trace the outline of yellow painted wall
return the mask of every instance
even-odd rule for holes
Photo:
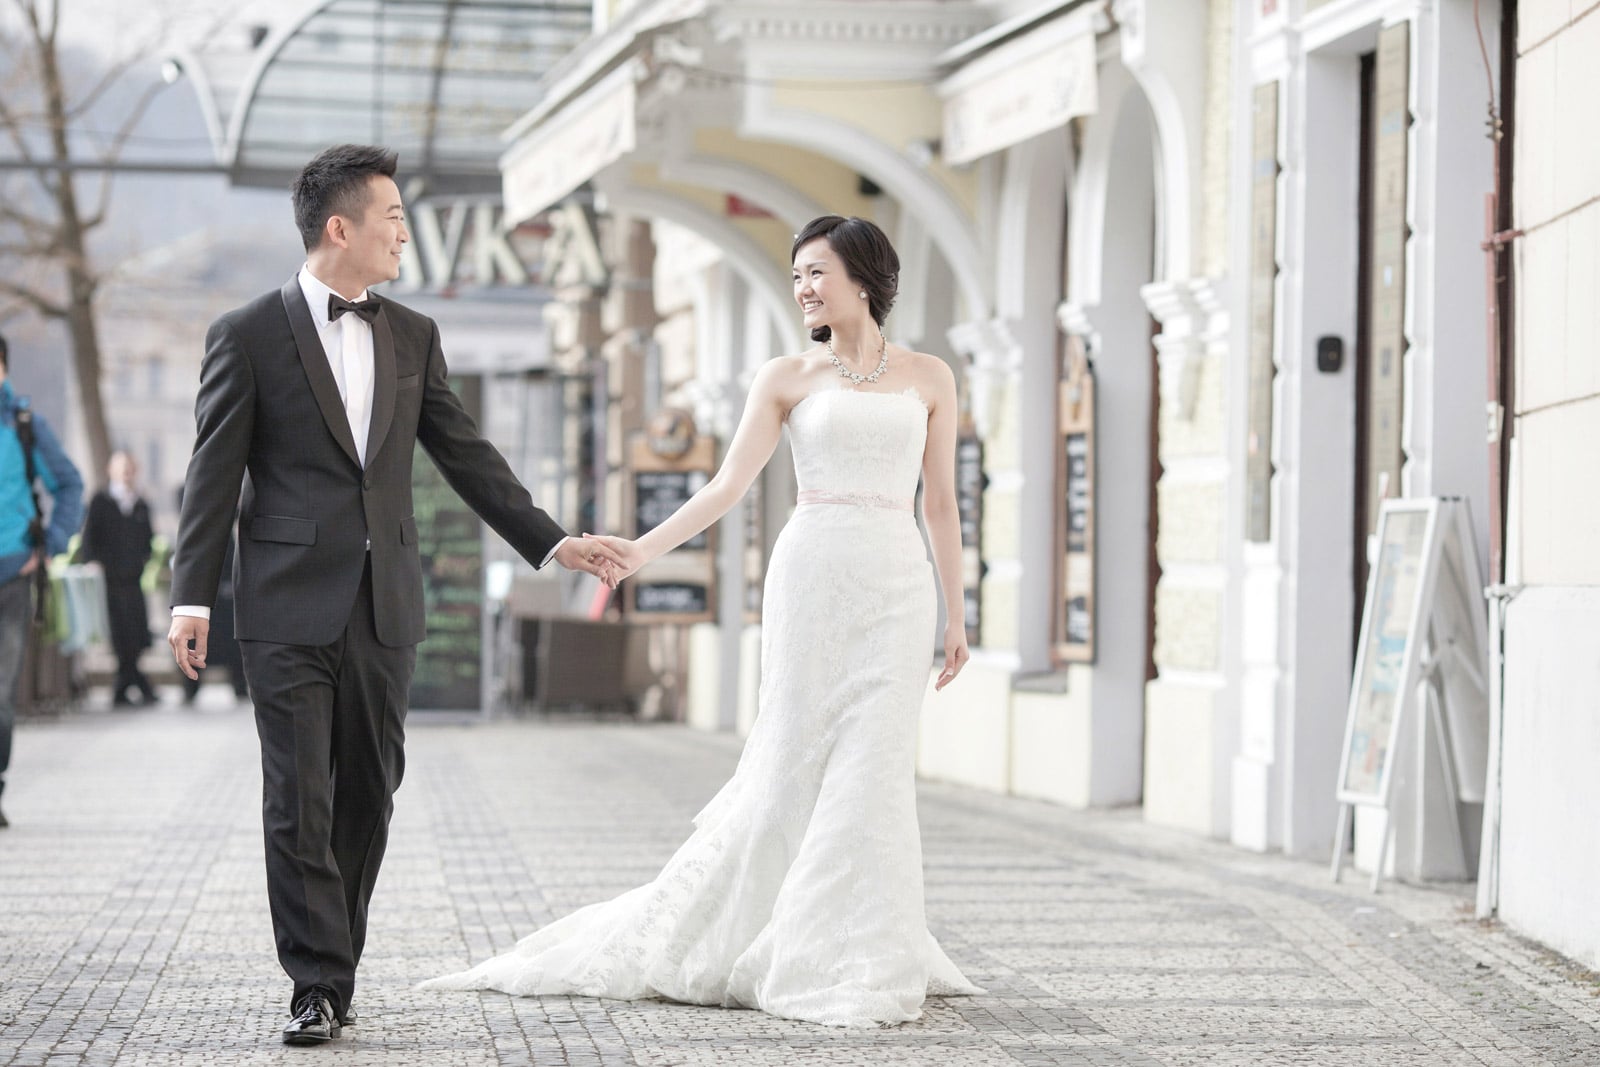
[[[735,131],[725,128],[701,128],[696,131],[695,148],[701,155],[747,166],[777,178],[813,200],[825,211],[847,216],[871,216],[872,200],[860,194],[855,172],[833,160],[797,147],[741,137]]]
[[[772,103],[781,108],[811,113],[860,130],[901,152],[914,141],[939,139],[942,135],[943,105],[928,86],[916,83],[867,85],[844,92],[812,82],[780,82],[772,88]],[[976,217],[978,186],[975,168],[953,169],[937,161],[928,170],[955,198],[968,215]]]
[[[663,180],[654,164],[636,164],[629,169],[629,181],[636,186],[667,193],[702,208],[715,215],[726,216],[725,195],[720,192],[697,186]],[[790,265],[789,252],[793,239],[792,231],[781,221],[773,218],[732,218],[727,219],[745,232],[771,257],[774,269],[780,277],[787,278]]]

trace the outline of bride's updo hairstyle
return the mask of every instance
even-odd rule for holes
[[[889,239],[877,225],[863,218],[827,215],[811,220],[795,238],[791,251],[791,264],[802,247],[819,237],[825,238],[836,255],[843,261],[851,282],[867,293],[870,314],[881,329],[897,296],[899,259]],[[810,331],[812,339],[819,342],[829,340],[832,330],[825,324]]]

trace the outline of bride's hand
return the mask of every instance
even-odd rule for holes
[[[635,541],[616,536],[584,533],[584,539],[598,543],[608,549],[611,558],[610,569],[614,580],[612,586],[634,573],[648,561]]]
[[[946,629],[944,646],[945,656],[945,664],[935,684],[936,691],[940,690],[955,678],[970,658],[964,625],[957,623],[950,623]]]

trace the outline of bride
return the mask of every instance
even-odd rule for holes
[[[609,901],[588,906],[526,937],[510,951],[460,973],[422,983],[429,989],[494,989],[520,995],[568,994],[751,1007],[782,1017],[838,1026],[873,1026],[917,1019],[926,995],[978,994],[927,930],[914,776],[917,719],[927,683],[929,638],[935,623],[935,586],[912,506],[920,473],[923,483],[923,512],[945,602],[944,665],[934,688],[946,686],[967,662],[954,473],[958,399],[953,375],[942,360],[886,343],[881,328],[896,295],[898,258],[883,232],[868,220],[826,215],[809,222],[792,247],[794,295],[816,346],[803,354],[772,360],[757,373],[739,426],[718,473],[671,517],[636,541],[601,537],[623,560],[622,578],[716,522],[739,500],[771,455],[787,422],[800,490],[796,510],[776,541],[765,583],[759,714],[733,777],[695,819],[695,830],[654,881]]]

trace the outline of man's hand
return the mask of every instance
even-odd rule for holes
[[[591,534],[585,533],[584,542],[598,546],[609,554],[609,558],[613,560],[612,570],[617,583],[634,573],[648,561],[635,541],[616,536]]]
[[[586,572],[601,578],[609,588],[615,588],[621,577],[617,572],[621,561],[611,549],[588,539],[586,534],[584,538],[569,538],[556,551],[554,559],[567,569]]]
[[[29,557],[18,572],[19,576],[25,576],[33,574],[42,564],[43,556],[41,552],[36,550]]]
[[[167,639],[179,668],[190,680],[198,680],[198,670],[205,667],[209,629],[209,620],[194,616],[174,615]],[[192,639],[195,648],[188,647]]]

